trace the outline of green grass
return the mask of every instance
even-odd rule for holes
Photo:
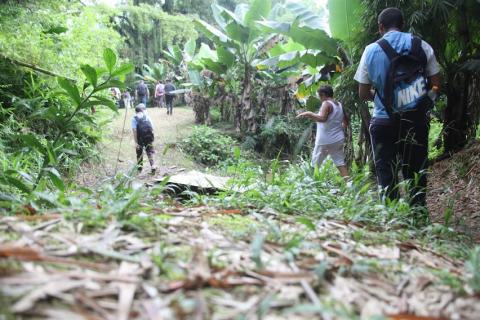
[[[435,147],[435,143],[442,131],[443,125],[442,123],[435,119],[433,119],[430,124],[429,139],[429,146],[428,155],[429,159],[434,159],[439,156],[443,153],[443,147],[439,148],[438,149],[436,145]]]

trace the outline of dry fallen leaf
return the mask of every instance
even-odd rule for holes
[[[49,296],[54,296],[69,290],[83,286],[84,282],[82,281],[70,281],[66,279],[62,281],[51,282],[45,285],[38,287],[22,298],[14,304],[11,310],[16,313],[22,313],[28,311],[33,308],[36,302]]]
[[[399,314],[397,315],[392,315],[388,316],[388,319],[391,320],[449,320],[445,318],[431,317],[418,316],[409,314]]]

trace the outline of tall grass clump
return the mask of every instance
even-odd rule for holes
[[[236,164],[229,168],[229,174],[233,176],[229,190],[223,192],[216,196],[202,197],[201,201],[224,206],[249,208],[254,207],[259,209],[270,208],[280,213],[304,215],[316,218],[329,218],[364,224],[384,226],[412,225],[413,216],[406,200],[390,201],[383,200],[379,197],[374,180],[366,168],[353,168],[350,180],[345,182],[333,164],[329,160],[320,168],[313,167],[305,161],[295,164],[285,164],[278,160],[273,160],[269,167],[263,169],[251,162],[239,158]]]

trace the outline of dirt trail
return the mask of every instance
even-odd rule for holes
[[[427,203],[433,222],[446,223],[456,230],[473,238],[478,243],[480,243],[480,150],[480,141],[463,150],[454,155],[449,159],[434,164],[431,169],[432,172],[429,178],[429,191],[427,195]]]
[[[144,171],[136,177],[143,181],[161,177],[167,173],[172,173],[182,168],[189,169],[199,168],[199,165],[186,158],[181,152],[176,145],[183,138],[188,135],[194,124],[194,114],[190,107],[174,107],[172,116],[167,116],[165,108],[150,108],[146,111],[153,121],[155,138],[154,147],[156,152],[155,157],[155,161],[158,169],[154,177],[150,175],[150,167],[146,155],[144,155]],[[91,186],[100,183],[106,177],[110,177],[117,173],[124,172],[128,172],[133,169],[136,163],[135,147],[132,135],[131,124],[131,120],[134,115],[134,109],[126,110],[127,114],[124,128],[125,109],[121,109],[118,115],[109,126],[110,132],[100,144],[99,149],[102,155],[103,160],[101,164],[95,163],[85,164],[81,169],[79,176],[80,183],[87,186]],[[118,164],[116,165],[119,148],[120,150],[120,155]],[[122,127],[123,129],[123,140],[122,137]]]

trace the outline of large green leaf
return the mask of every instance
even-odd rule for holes
[[[271,9],[271,0],[253,0],[250,4],[249,10],[247,11],[243,21],[245,25],[253,29],[257,28],[255,22],[263,19],[267,18]]]
[[[81,97],[78,89],[74,83],[70,80],[63,78],[58,78],[58,82],[61,88],[64,90],[68,97],[69,97],[78,105],[80,105],[81,101]]]
[[[201,86],[202,84],[202,79],[199,71],[195,70],[188,70],[189,78],[192,84],[196,86]]]
[[[228,36],[216,28],[212,26],[206,22],[203,21],[195,18],[194,23],[195,25],[198,30],[203,33],[212,41],[216,43],[222,45],[222,44],[226,45],[229,41],[229,40]]]
[[[243,3],[236,5],[234,13],[237,18],[240,22],[246,26],[248,26],[245,22],[245,18],[250,8],[251,7],[247,4]]]
[[[271,9],[271,0],[253,0],[250,5],[250,7],[244,18],[244,23],[250,30],[249,38],[248,42],[251,43],[256,39],[262,34],[262,30],[256,22],[263,19],[267,18]]]
[[[236,21],[231,21],[231,22],[227,24],[226,29],[228,36],[242,44],[249,43],[250,31],[250,29],[244,26]]]
[[[226,66],[221,63],[220,63],[209,58],[203,58],[202,61],[206,69],[210,70],[216,73],[217,74],[221,74],[225,72],[226,70]]]
[[[263,21],[259,21],[256,23],[263,27],[264,30],[267,31],[275,32],[288,35],[288,31],[289,32],[291,28],[291,24],[289,23],[276,21],[264,20]]]
[[[211,5],[213,16],[216,22],[220,28],[224,29],[227,23],[223,17],[221,13],[226,9],[222,7],[215,3],[214,3]]]
[[[110,109],[115,112],[118,112],[118,108],[116,104],[111,100],[107,98],[99,96],[94,96],[95,100],[93,99],[89,101],[86,103],[86,107],[89,108],[94,106],[98,106],[100,105],[108,107]]]
[[[55,186],[58,190],[63,191],[65,190],[65,186],[62,178],[59,172],[53,167],[48,167],[44,169],[51,181]]]
[[[98,85],[97,84],[97,74],[96,70],[91,66],[86,64],[81,66],[81,70],[89,82],[94,86]]]
[[[107,82],[100,85],[96,87],[93,91],[93,92],[97,92],[110,88],[114,87],[123,88],[125,87],[125,84],[121,81],[114,79],[112,79]]]
[[[279,43],[273,47],[268,51],[268,55],[271,57],[278,56],[287,52],[294,51],[300,51],[305,50],[305,47],[295,42],[291,39],[290,39],[285,43]]]
[[[202,43],[200,48],[199,51],[195,57],[195,61],[199,61],[203,59],[204,58],[209,58],[216,61],[217,59],[218,61],[217,53],[216,51],[211,49],[207,44],[203,43]]]
[[[227,67],[231,67],[235,62],[235,55],[227,49],[222,47],[218,47],[217,50],[218,61],[223,64],[227,66]]]
[[[31,187],[25,183],[25,182],[20,179],[9,175],[5,175],[3,178],[4,181],[13,186],[19,190],[27,194],[31,192]]]
[[[109,48],[106,48],[103,53],[103,56],[105,64],[109,72],[110,70],[110,73],[113,69],[116,63],[117,59],[117,57],[113,50]]]
[[[321,16],[313,12],[310,8],[299,2],[289,2],[286,6],[288,10],[289,10],[294,14],[295,18],[299,20],[300,27],[304,27],[306,26],[312,29],[322,30],[327,31],[328,25],[325,13]]]
[[[134,65],[130,63],[125,63],[123,64],[114,70],[113,69],[112,76],[123,76],[128,74],[134,71]]]
[[[321,50],[330,55],[336,55],[337,53],[338,43],[332,38],[322,29],[313,28],[304,24],[300,19],[296,19],[293,23],[290,31],[288,34],[294,41],[300,43],[308,49],[316,49]]]
[[[319,109],[321,105],[321,100],[315,96],[311,95],[310,95],[307,100],[306,105],[306,109],[313,112],[318,112]]]
[[[287,6],[295,16],[293,23],[289,23],[274,21],[261,21],[257,23],[265,29],[286,35],[292,38],[292,40],[304,46],[305,48],[310,49],[322,50],[328,55],[336,55],[337,53],[338,43],[325,32],[326,25],[322,22],[322,18],[314,14],[310,9],[299,3],[289,3]]]
[[[193,58],[195,54],[196,48],[196,43],[194,39],[191,39],[185,43],[184,48],[184,53],[185,51],[187,61],[191,61]]]
[[[354,36],[361,26],[360,14],[361,8],[361,0],[328,0],[329,19],[330,29],[333,37],[345,41],[353,40],[352,37]]]
[[[24,144],[29,147],[40,152],[42,154],[46,155],[46,150],[44,146],[38,139],[35,135],[31,134],[21,134],[23,135],[19,135],[19,137]]]
[[[182,62],[183,58],[182,53],[178,45],[169,45],[168,48],[168,50],[163,50],[163,54],[166,58],[167,60],[176,65],[180,64]]]
[[[262,69],[269,68],[273,67],[282,69],[296,64],[301,63],[308,65],[312,67],[317,67],[322,66],[334,60],[334,58],[326,55],[322,52],[318,50],[302,50],[300,51],[293,51],[289,52],[261,61],[257,63],[257,68]]]

